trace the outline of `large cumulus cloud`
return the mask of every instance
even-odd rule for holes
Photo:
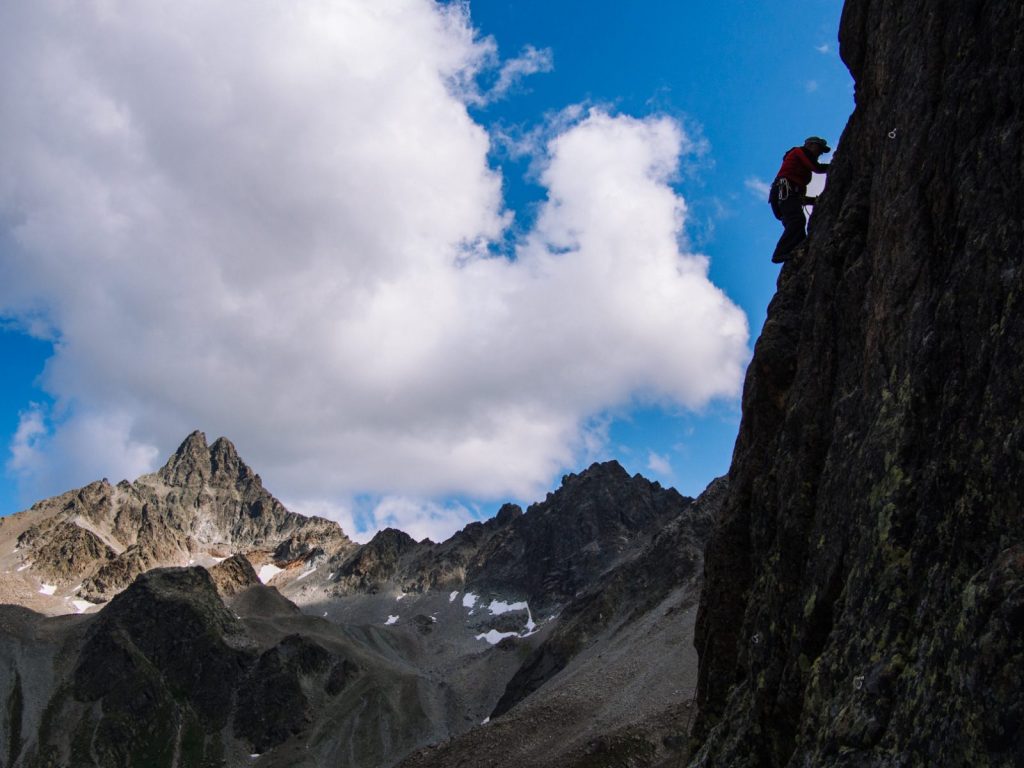
[[[57,342],[43,379],[56,404],[47,413],[28,407],[9,466],[41,491],[52,492],[101,475],[131,477],[151,468],[193,427],[231,437],[273,491],[301,507],[348,510],[355,495],[383,497],[381,518],[414,521],[415,499],[528,497],[540,491],[594,439],[586,426],[601,413],[641,397],[699,407],[717,396],[735,396],[748,350],[745,316],[707,279],[707,261],[684,247],[685,203],[669,186],[690,143],[680,125],[666,118],[633,118],[591,109],[563,128],[543,147],[541,182],[549,192],[532,230],[509,256],[491,253],[508,224],[499,172],[488,163],[489,135],[466,109],[484,98],[474,84],[483,67],[497,67],[494,43],[476,36],[462,7],[420,0],[304,2],[96,2],[4,5],[0,10],[0,312]],[[424,516],[452,524],[467,508],[423,503]]]

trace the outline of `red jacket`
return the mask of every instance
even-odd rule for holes
[[[825,173],[828,169],[828,164],[821,164],[811,158],[802,147],[794,147],[785,154],[780,169],[777,174],[776,178],[785,178],[798,187],[800,192],[805,191],[812,177],[812,172]]]

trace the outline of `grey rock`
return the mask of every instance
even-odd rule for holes
[[[701,660],[695,766],[1007,766],[1022,765],[1024,693],[1020,597],[1024,592],[1024,484],[1022,396],[1024,392],[1024,273],[1021,269],[1024,210],[1024,21],[1019,3],[847,0],[840,33],[841,53],[856,81],[856,108],[837,147],[826,190],[815,208],[806,255],[784,267],[745,381],[742,422],[730,474],[730,490],[707,550],[706,580],[696,638]]]

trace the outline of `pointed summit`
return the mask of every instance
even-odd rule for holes
[[[604,462],[594,462],[586,469],[577,474],[573,473],[563,476],[562,481],[563,486],[571,485],[574,481],[585,482],[625,482],[630,479],[630,475],[617,460],[612,459]]]
[[[202,431],[196,430],[186,438],[158,474],[169,485],[186,487],[203,485],[212,473],[210,452],[205,435]]]
[[[218,486],[229,487],[237,485],[238,483],[254,479],[255,475],[240,457],[233,443],[225,437],[220,437],[210,446],[211,484]]]

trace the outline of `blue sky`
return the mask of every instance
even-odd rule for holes
[[[255,14],[238,25],[228,2],[220,12],[137,10],[112,20],[90,12],[3,10],[0,38],[10,58],[0,85],[4,113],[25,116],[0,132],[0,169],[11,182],[0,186],[0,355],[0,437],[8,455],[0,481],[0,515],[104,475],[112,479],[157,467],[192,428],[232,438],[272,491],[298,510],[331,515],[359,534],[390,523],[436,536],[511,499],[529,503],[591,459],[608,458],[693,496],[727,468],[739,420],[737,383],[774,291],[778,268],[768,260],[779,231],[759,188],[772,178],[783,152],[812,133],[836,142],[853,105],[851,80],[837,53],[840,2],[598,2],[474,0],[456,23],[430,3],[409,0],[402,16],[369,19],[355,0],[338,0],[339,14],[293,26]],[[677,256],[696,271],[657,300],[627,287],[604,296],[597,279],[644,257],[647,229],[671,220],[684,215]],[[458,277],[407,254],[440,250],[458,237],[493,258],[531,268],[530,276],[491,264]],[[609,167],[639,189],[589,225],[583,200]],[[41,55],[25,56],[34,34],[79,58],[67,73]],[[732,333],[716,346],[701,340],[736,320],[736,307],[746,316],[751,336],[739,351]],[[605,254],[601,243],[619,239],[615,214],[644,196],[636,214],[622,215],[620,250]],[[691,301],[716,321],[702,329],[675,305]],[[429,90],[452,74],[462,84],[450,103]],[[63,87],[75,93],[64,113],[48,113]],[[562,251],[581,254],[577,272],[556,263]],[[281,56],[277,46],[313,49],[317,56]],[[359,40],[344,34],[363,23]]]
[[[582,15],[576,3],[539,0],[485,0],[471,3],[474,22],[510,53],[529,45],[554,51],[554,71],[530,79],[519,94],[479,112],[482,121],[521,123],[574,103],[608,104],[629,115],[668,114],[693,127],[708,143],[707,154],[676,183],[694,212],[687,234],[711,257],[710,276],[748,315],[753,339],[757,335],[774,291],[778,268],[767,260],[781,231],[762,198],[745,184],[751,179],[771,181],[784,151],[813,133],[836,142],[853,107],[852,79],[839,57],[837,35],[842,3],[835,0],[806,0],[785,4],[754,1],[692,3],[669,0],[641,0],[631,3],[593,2]],[[612,454],[631,471],[657,477],[648,464],[651,451],[669,460],[673,470],[668,480],[686,494],[697,495],[711,479],[727,471],[739,421],[738,401],[723,401],[696,413],[678,409],[639,407],[621,415],[612,425]],[[517,211],[529,216],[529,202],[543,196],[545,191],[529,184],[527,169],[521,164],[506,176],[507,192]]]

